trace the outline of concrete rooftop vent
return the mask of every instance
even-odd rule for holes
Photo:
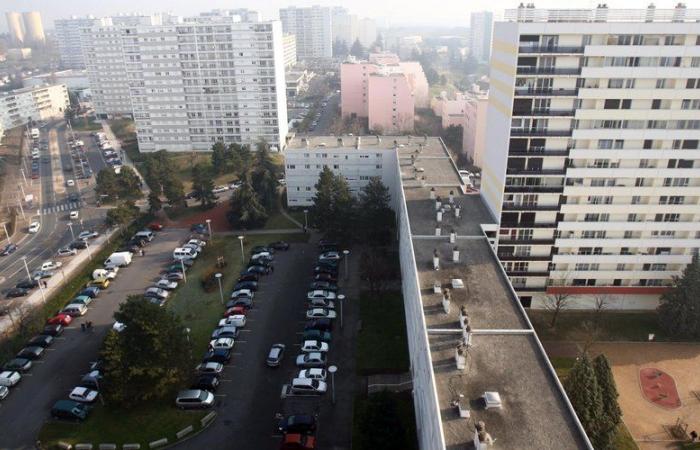
[[[338,137],[337,139],[337,143],[338,147],[342,147],[343,145],[343,141],[342,137]]]
[[[377,144],[380,144],[381,143],[381,139],[379,135],[376,135]]]
[[[501,409],[502,407],[502,403],[501,398],[499,393],[495,391],[486,391],[483,396],[484,402],[485,400],[486,409],[494,408]]]
[[[361,141],[361,137],[359,136],[357,136],[355,145],[356,149],[360,149]]]

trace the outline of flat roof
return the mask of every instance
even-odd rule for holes
[[[518,449],[573,449],[588,448],[588,443],[548,362],[547,358],[482,229],[482,225],[495,223],[479,196],[463,192],[460,175],[439,138],[415,138],[409,143],[406,137],[398,137],[399,147],[402,182],[408,213],[421,292],[421,300],[429,338],[431,356],[446,447],[450,449],[471,448],[476,422],[483,421],[497,448]],[[455,360],[456,347],[463,341],[459,314],[463,306],[467,311],[472,332],[471,342],[466,352],[466,369],[458,369]],[[434,293],[435,282],[446,288],[455,277],[461,279],[466,287],[451,290],[451,305],[449,313],[445,313],[442,304],[442,294]],[[450,204],[449,195],[453,194],[453,204],[442,214],[441,237],[436,237],[437,216],[436,201],[431,198],[431,190],[446,204]],[[486,409],[482,396],[487,391],[499,392],[503,407]],[[470,411],[470,418],[461,418],[457,407],[452,402],[461,401]],[[439,255],[440,269],[434,270],[432,261],[435,252]],[[453,229],[457,235],[453,244],[446,238]],[[460,252],[458,262],[452,260],[454,247]],[[459,204],[461,217],[456,217],[453,207]]]

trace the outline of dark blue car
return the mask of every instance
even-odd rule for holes
[[[17,245],[10,243],[3,247],[2,251],[0,251],[0,256],[5,256],[9,255],[13,253],[17,250]]]

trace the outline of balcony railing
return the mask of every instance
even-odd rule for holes
[[[503,210],[512,211],[558,211],[561,207],[558,205],[548,205],[526,204],[503,204]],[[508,226],[511,227],[510,223]],[[549,224],[543,224],[546,225],[551,225]]]
[[[545,136],[564,137],[568,137],[572,135],[572,129],[566,129],[563,130],[555,129],[527,128],[511,128],[511,136]]]
[[[525,271],[506,271],[506,272],[508,276],[523,277],[531,276],[534,277],[548,277],[550,272],[546,271],[531,271],[533,272]]]
[[[563,185],[559,186],[514,186],[505,186],[505,192],[512,193],[563,193],[564,187]]]
[[[585,47],[581,46],[565,46],[537,45],[522,45],[518,47],[520,53],[583,53]]]
[[[497,257],[501,260],[512,261],[551,261],[551,255],[536,255],[538,256],[530,255],[523,255],[505,254],[499,253]]]
[[[581,67],[567,68],[546,67],[524,66],[518,66],[515,73],[522,75],[580,75],[581,71]]]
[[[507,174],[512,175],[563,175],[567,172],[565,168],[555,169],[527,169],[511,168],[507,168]]]
[[[516,223],[501,223],[501,228],[521,228],[525,229],[534,228],[556,228],[558,224],[554,222],[548,223],[539,223],[521,222]],[[505,207],[504,210],[508,210]],[[528,210],[527,208],[522,210]]]
[[[548,149],[539,149],[529,148],[531,149],[517,150],[510,150],[508,155],[517,156],[526,156],[530,155],[537,156],[569,156],[569,149],[560,149],[556,150]]]
[[[499,245],[554,245],[555,239],[549,239],[516,238],[517,239],[499,239]]]
[[[534,88],[527,87],[523,88],[515,88],[515,95],[518,96],[576,96],[578,93],[578,88],[570,89],[558,88],[560,89],[546,88]]]
[[[512,116],[540,116],[571,117],[575,116],[575,109],[552,109],[549,108],[545,109],[521,110],[514,110]]]

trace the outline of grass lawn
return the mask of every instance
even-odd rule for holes
[[[356,395],[353,405],[353,429],[352,450],[376,450],[377,446],[367,447],[363,441],[364,437],[371,436],[375,442],[387,442],[403,430],[406,440],[403,450],[418,450],[416,427],[413,399],[410,392],[392,393],[390,391],[377,394],[370,394],[388,396],[387,400],[394,408],[395,415],[384,417],[385,422],[394,423],[398,422],[398,426],[386,428],[371,427],[373,429],[363,429],[362,423],[366,414],[373,414],[366,409],[370,403],[369,397],[362,395]]]
[[[647,341],[650,333],[655,334],[655,341],[670,341],[675,340],[664,335],[657,322],[657,314],[653,312],[605,312],[602,316],[598,341]],[[568,311],[561,312],[554,329],[549,326],[552,312],[547,311],[529,310],[528,314],[538,334],[543,341],[576,341],[585,340],[590,333],[583,325],[586,321],[592,323],[594,318],[594,313],[590,312]]]
[[[80,443],[92,443],[96,446],[100,443],[114,443],[118,445],[126,443],[140,443],[142,448],[148,448],[148,443],[166,436],[172,443],[176,438],[175,433],[192,424],[197,431],[201,426],[200,419],[210,411],[181,411],[172,404],[158,404],[146,405],[138,409],[123,411],[97,405],[86,422],[79,424],[56,421],[48,421],[39,433],[39,438],[46,448],[50,445],[60,441],[73,444]]]
[[[383,373],[403,373],[409,369],[409,361],[403,300],[400,292],[387,292],[375,296],[365,291],[360,297],[360,313],[362,324],[357,341],[357,374],[364,375]]]
[[[74,131],[97,131],[102,130],[102,124],[96,121],[94,117],[89,117],[87,118],[77,118],[71,121],[71,125]]]
[[[624,423],[623,423],[618,426],[617,433],[615,439],[614,448],[617,450],[640,450]]]
[[[570,357],[551,357],[550,361],[554,367],[558,377],[562,382],[567,377],[574,364],[577,359]]]

